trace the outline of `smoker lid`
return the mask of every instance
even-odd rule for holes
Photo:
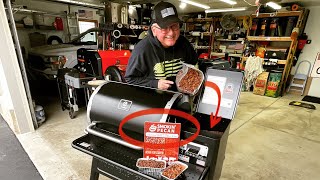
[[[184,95],[180,93],[171,91],[161,91],[157,89],[133,85],[125,84],[127,83],[113,82],[109,81],[109,82],[98,87],[92,94],[88,104],[87,113],[88,120],[91,122],[104,123],[108,124],[112,126],[119,127],[121,121],[126,117],[134,113],[138,112],[152,108],[171,109],[169,108],[181,110],[181,107],[186,105],[180,102],[184,99]],[[130,121],[126,122],[123,128],[139,133],[144,134],[144,122],[148,121],[153,122],[164,122],[167,120],[168,114],[140,114],[140,115],[131,119]]]
[[[220,89],[221,93],[221,98],[220,109],[218,115],[220,117],[232,120],[234,117],[236,110],[236,106],[237,106],[242,84],[243,78],[243,72],[239,71],[226,70],[216,69],[211,69],[209,68],[206,73],[205,77],[205,81],[208,81],[216,83]],[[205,87],[201,93],[198,103],[196,112],[209,115],[215,112],[217,108],[218,100],[217,93],[213,89],[209,87]]]

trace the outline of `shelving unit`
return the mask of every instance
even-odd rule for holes
[[[212,50],[213,46],[213,32],[209,30],[213,29],[210,27],[213,26],[213,18],[189,18],[185,23],[184,35],[188,38],[186,39],[191,39],[194,48],[198,54],[199,55],[204,52],[209,54]],[[200,41],[206,42],[207,43],[201,44],[200,45]]]
[[[279,65],[285,65],[287,61],[288,60],[278,60],[277,63]],[[245,61],[250,57],[242,57],[242,60]]]
[[[208,53],[211,58],[211,55],[222,57],[224,57],[226,53],[222,53],[212,52],[214,49],[214,44],[217,42],[233,43],[242,42],[244,41],[244,38],[238,39],[237,40],[223,39],[219,38],[215,40],[214,33],[214,31],[221,19],[222,18],[218,18],[214,17],[212,18],[189,18],[186,22],[184,32],[183,32],[186,37],[189,38],[193,37],[195,42],[191,42],[194,44],[194,47],[198,54],[202,54],[199,52],[204,52],[204,50],[208,50],[205,52]],[[229,56],[240,57],[242,52],[238,54],[232,53],[230,53]],[[202,39],[206,39],[207,42],[206,45],[199,45],[199,42],[204,40]],[[204,31],[201,27],[205,26],[206,24],[207,26],[205,33]],[[236,19],[241,20],[245,17],[241,16],[240,16]]]
[[[271,43],[272,42],[280,42],[288,45],[285,46],[289,48],[287,55],[287,58],[284,60],[279,60],[278,59],[277,64],[283,67],[283,71],[281,81],[279,88],[280,95],[283,95],[285,92],[286,84],[291,71],[293,59],[294,58],[297,46],[298,43],[297,38],[292,39],[291,37],[275,37],[253,36],[249,36],[250,31],[248,31],[247,35],[247,40],[251,42],[261,42],[266,41]],[[300,33],[305,23],[306,18],[305,17],[308,12],[308,10],[304,10],[306,11],[292,11],[288,12],[268,13],[260,13],[258,17],[256,17],[256,14],[252,14],[251,17],[254,18],[268,18],[287,17],[291,17],[295,16],[299,18],[295,26],[296,27],[300,29]],[[241,67],[245,66],[244,65],[244,62],[249,58],[247,57],[242,57],[241,63]]]
[[[215,56],[224,57],[225,55],[225,53],[223,53],[211,52],[211,56]],[[233,57],[242,57],[242,54],[228,54],[228,56]]]
[[[241,42],[245,40],[242,38],[240,38],[236,40],[222,39],[216,39],[216,41],[220,41],[231,42]]]
[[[292,37],[270,37],[254,36],[249,36],[246,38],[250,41],[278,41],[289,42],[294,41],[290,38]]]
[[[226,46],[226,52],[211,52],[211,56],[224,57],[225,57],[225,53],[228,52],[228,56],[231,57],[242,58],[243,48],[240,49],[230,48],[231,44],[232,45],[235,47],[240,44],[243,44],[244,40],[243,38],[240,38],[236,40],[224,39],[215,39],[214,43],[220,48],[222,44]]]
[[[42,20],[45,16],[48,17],[52,17],[52,24],[54,21],[53,17],[54,18],[58,17],[62,18],[66,18],[66,16],[64,14],[60,13],[51,13],[42,11],[27,9],[20,8],[22,9],[16,8],[11,9],[17,12],[15,13],[23,14],[27,14],[26,18],[28,15],[33,21],[33,26],[31,27],[22,27],[23,24],[21,23],[17,23],[16,21],[16,28],[19,30],[42,30],[53,31],[57,31],[55,27],[47,22],[38,23],[40,22],[38,22],[42,17]],[[42,21],[44,21],[43,19]]]
[[[260,13],[259,16],[255,16],[257,15],[255,14],[250,15],[255,18],[265,18],[280,17],[298,16],[300,16],[302,12],[303,11],[287,11],[289,12],[284,12],[268,13]]]
[[[245,38],[246,31],[242,26],[242,22],[245,17],[246,16],[237,16],[237,24],[240,27],[238,31],[228,30],[228,37],[229,35],[233,36],[230,39],[230,37],[226,38],[225,31],[222,27],[221,28],[220,22],[222,18],[214,18],[214,32],[215,30],[214,36],[215,36],[213,40],[213,52],[211,52],[211,56],[221,57],[225,58],[225,53],[228,53],[228,56],[231,57],[237,58],[237,59],[242,57],[243,50],[244,44],[246,37]],[[221,47],[225,45],[225,48]],[[238,38],[236,39],[231,39],[233,38]]]

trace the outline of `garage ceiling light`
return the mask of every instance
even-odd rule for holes
[[[231,5],[234,5],[238,3],[232,0],[218,0],[226,3],[227,3]]]
[[[279,4],[273,2],[269,2],[265,4],[268,6],[269,6],[274,9],[278,10],[282,8]]]
[[[131,16],[132,15],[134,11],[134,7],[130,5],[129,4],[128,12]]]
[[[208,6],[204,4],[198,3],[193,1],[187,0],[179,0],[182,2],[195,6],[206,9],[210,9],[210,6]]]
[[[245,7],[240,7],[238,8],[231,8],[217,9],[209,9],[205,10],[205,13],[212,13],[223,12],[227,12],[240,11],[244,11],[248,9]]]
[[[183,2],[181,2],[179,6],[181,9],[187,8],[186,7],[187,4]]]

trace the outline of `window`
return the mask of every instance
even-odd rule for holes
[[[88,30],[89,29],[97,27],[97,21],[79,20],[79,26],[80,34]],[[96,32],[92,32],[90,33],[89,33],[82,37],[80,41],[83,42],[96,42],[97,40],[97,36]]]

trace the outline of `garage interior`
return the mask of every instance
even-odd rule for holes
[[[317,157],[320,150],[319,113],[320,83],[318,70],[320,66],[318,30],[320,25],[318,19],[320,2],[313,0],[296,1],[292,0],[274,1],[282,6],[281,11],[261,6],[260,18],[255,18],[257,7],[254,0],[236,0],[237,4],[233,6],[220,0],[196,1],[213,9],[225,9],[221,12],[205,13],[204,9],[187,3],[183,10],[180,6],[182,1],[169,0],[176,6],[183,23],[180,35],[186,36],[195,49],[201,60],[218,58],[229,62],[230,67],[244,72],[249,69],[250,53],[259,56],[259,48],[263,47],[263,67],[268,76],[260,77],[265,83],[262,93],[258,81],[243,83],[235,116],[231,122],[220,179],[319,179],[320,161]],[[144,18],[143,13],[151,15],[151,7],[158,2],[134,0],[130,4],[126,1],[116,0],[109,1],[105,0],[15,0],[10,2],[16,29],[11,29],[8,11],[8,1],[4,0],[1,4],[2,22],[1,33],[8,35],[3,41],[13,40],[9,43],[3,44],[0,67],[0,113],[17,137],[25,151],[43,179],[90,179],[93,157],[70,146],[74,140],[86,134],[85,130],[88,125],[86,91],[82,88],[76,90],[79,100],[77,108],[70,111],[68,95],[63,89],[71,86],[57,75],[50,72],[38,71],[37,61],[30,63],[30,55],[40,54],[44,57],[57,57],[59,61],[68,56],[62,54],[73,48],[74,52],[81,47],[68,46],[60,43],[67,43],[90,28],[102,26],[108,29],[108,24],[113,23],[121,34],[120,38],[111,37],[107,44],[99,44],[99,38],[92,44],[89,35],[79,40],[78,45],[91,49],[110,47],[130,52],[134,49],[134,45],[144,38],[146,29],[150,23],[150,18]],[[267,27],[274,23],[281,27],[280,21],[285,22],[281,30],[263,32],[261,28],[265,19]],[[16,44],[11,35],[16,31],[21,49],[22,64],[14,48]],[[228,25],[222,24],[222,18],[230,15],[236,18],[236,24],[229,29]],[[267,81],[278,81],[277,89],[267,96],[268,85]],[[281,57],[271,58],[265,52],[284,51],[286,53],[279,53]],[[56,49],[59,51],[46,53],[46,51],[55,45],[63,45],[65,49]],[[49,69],[60,69],[64,65],[51,63]],[[245,7],[242,11],[225,12],[227,8],[240,8]],[[295,23],[291,28],[289,35],[285,35],[291,20]],[[297,37],[292,37],[295,27],[299,27]],[[71,62],[67,68],[75,68],[77,62]],[[102,70],[103,78],[112,78],[113,74],[106,75]],[[89,34],[107,38],[99,32]],[[304,101],[305,97],[311,97],[315,102]],[[292,5],[298,5],[296,12],[291,11]],[[8,176],[0,174],[0,179],[8,179]],[[19,178],[19,168],[13,167]],[[110,179],[101,174],[99,179]],[[246,19],[250,28],[245,30]],[[297,78],[301,74],[307,76],[302,79]],[[0,166],[6,167],[5,163],[0,162]],[[268,1],[260,0],[264,5]],[[45,45],[48,49],[40,49]],[[259,30],[254,30],[255,24]],[[300,80],[293,81],[295,77]],[[65,108],[63,100],[67,103]],[[307,103],[302,105],[297,102]]]

